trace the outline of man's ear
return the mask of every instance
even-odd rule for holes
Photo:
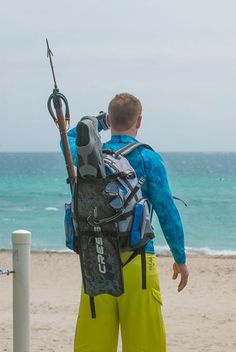
[[[143,116],[139,115],[136,122],[136,129],[139,129],[141,125],[142,117]]]
[[[107,115],[107,123],[109,127],[110,128],[111,128],[110,117],[111,116]]]

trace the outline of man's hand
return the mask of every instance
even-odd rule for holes
[[[109,129],[110,128],[108,124],[107,119],[108,114],[106,113],[107,112],[101,111],[100,110],[99,115],[96,116],[97,120],[100,122],[101,126],[104,131]]]
[[[186,264],[180,264],[174,263],[173,266],[173,275],[172,279],[175,280],[178,276],[179,273],[181,275],[181,279],[179,284],[178,287],[178,292],[182,291],[187,284],[188,280],[188,278],[189,274],[188,269]]]

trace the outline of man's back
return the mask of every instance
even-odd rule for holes
[[[143,146],[141,146],[126,156],[136,173],[139,180],[142,176],[145,178],[145,182],[142,188],[143,197],[147,198],[153,207],[158,217],[162,229],[166,239],[171,249],[176,262],[181,263],[185,262],[183,231],[181,220],[177,209],[173,201],[173,198],[168,183],[166,171],[163,160],[159,154]],[[103,145],[103,149],[108,149],[116,151],[124,146],[134,142],[138,142],[137,139],[127,135],[113,135],[110,140]],[[153,241],[150,241],[146,248],[147,253],[154,253]]]

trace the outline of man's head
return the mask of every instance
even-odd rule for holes
[[[126,93],[122,93],[116,95],[110,102],[108,108],[108,123],[110,124],[112,133],[115,134],[130,134],[134,136],[137,134],[137,131],[140,126],[142,117],[142,106],[140,101],[134,96],[130,94]]]

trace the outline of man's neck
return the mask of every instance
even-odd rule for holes
[[[111,130],[111,135],[127,135],[135,138],[137,134],[137,129],[129,129],[124,131],[120,131],[112,129]]]

